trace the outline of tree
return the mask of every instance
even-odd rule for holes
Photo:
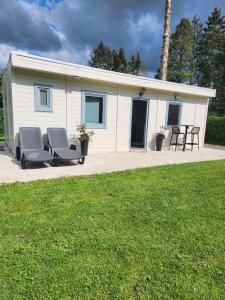
[[[167,79],[174,82],[190,84],[197,84],[200,76],[198,67],[199,55],[199,42],[201,38],[203,25],[198,18],[194,16],[191,22],[186,18],[181,19],[180,23],[177,25],[174,33],[172,33],[170,40],[169,60],[168,69],[168,74]],[[155,77],[159,79],[159,68],[157,72]]]
[[[194,16],[191,22],[192,30],[192,41],[191,39],[192,47],[192,58],[190,68],[191,68],[190,81],[189,83],[192,85],[196,85],[199,83],[200,73],[198,66],[200,58],[200,52],[199,47],[200,41],[202,37],[202,33],[203,25],[200,21],[200,19],[196,16]]]
[[[225,18],[221,14],[221,9],[215,8],[212,12],[208,19],[205,26],[204,25],[202,36],[199,45],[199,50],[200,54],[198,66],[200,73],[199,84],[205,87],[216,88],[217,92],[217,96],[213,101],[215,105],[215,109],[221,114],[225,113]]]
[[[138,53],[137,51],[136,55],[132,55],[128,64],[129,73],[135,75],[139,75],[144,72],[144,64],[140,57],[139,51]]]
[[[4,71],[0,70],[0,108],[4,107],[3,106],[3,97],[2,86],[2,82],[3,72]]]
[[[164,80],[168,79],[167,78],[168,59],[169,51],[170,33],[170,26],[171,8],[171,0],[166,0],[165,9],[165,19],[164,26],[163,43],[161,57],[161,65],[159,75],[159,79]]]
[[[94,48],[92,49],[90,59],[88,63],[91,67],[99,68],[103,69],[112,70],[114,65],[114,56],[112,50],[108,47],[104,45],[103,41],[100,41],[96,48]]]
[[[134,55],[132,55],[130,59],[127,59],[126,54],[124,48],[120,48],[117,52],[115,49],[111,49],[108,47],[104,45],[103,41],[101,41],[97,46],[97,47],[92,49],[91,55],[90,59],[88,63],[91,67],[99,68],[116,71],[117,72],[127,73],[135,75],[140,75],[143,71],[144,73],[145,68],[144,64],[138,52]]]
[[[175,32],[171,35],[170,44],[169,58],[168,71],[168,80],[171,81],[181,83],[190,83],[192,75],[192,71],[191,71],[193,60],[193,43],[192,41],[193,37],[192,26],[190,22],[187,18],[183,18],[180,22],[176,27]]]
[[[118,51],[118,54],[114,49],[113,51],[114,55],[113,56],[114,60],[113,65],[113,70],[118,72],[127,73],[127,67],[128,63],[126,57],[125,51],[124,48],[120,48]]]

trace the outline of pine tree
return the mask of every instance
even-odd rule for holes
[[[193,37],[192,26],[190,22],[187,18],[183,18],[177,26],[174,33],[171,35],[170,46],[169,56],[168,73],[167,80],[180,83],[190,83],[192,75],[192,71],[191,71],[193,60],[193,56],[192,41]]]
[[[189,84],[193,85],[197,85],[199,83],[200,73],[198,66],[200,58],[199,45],[200,41],[202,37],[202,33],[203,25],[200,21],[200,19],[196,16],[194,16],[191,22],[192,30],[192,40],[190,41],[192,45],[192,57],[191,64],[190,69],[191,67],[191,73],[190,80]]]
[[[3,72],[4,71],[0,70],[0,108],[4,107],[3,106],[3,99],[2,84]]]
[[[113,54],[114,61],[112,70],[119,72],[126,73],[127,73],[127,65],[128,65],[124,48],[120,48],[118,51],[118,54],[114,49],[114,56]]]
[[[128,64],[128,71],[130,74],[137,75],[141,75],[141,74],[144,70],[144,64],[141,59],[140,56],[139,52],[137,52],[136,55],[132,55]]]
[[[88,61],[89,66],[93,67],[98,68],[110,70],[114,69],[113,68],[114,62],[113,51],[108,47],[104,45],[103,41],[100,41],[96,48],[93,48],[91,52],[91,56],[89,62]]]
[[[111,49],[108,47],[104,45],[103,41],[101,41],[97,46],[97,47],[92,49],[90,59],[88,63],[91,67],[99,68],[103,69],[112,70],[117,72],[128,73],[136,75],[139,75],[146,70],[143,62],[138,52],[134,55],[132,55],[130,60],[127,59],[126,54],[124,48],[120,48],[117,52],[115,49]]]
[[[217,96],[213,101],[215,105],[217,112],[221,113],[225,113],[225,18],[221,14],[221,9],[215,8],[212,12],[211,16],[209,16],[203,31],[202,37],[199,44],[199,49],[200,55],[198,67],[200,71],[200,75],[199,82],[200,85],[206,87],[216,88],[217,92]]]

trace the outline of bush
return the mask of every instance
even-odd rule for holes
[[[206,130],[205,143],[219,145],[225,145],[225,116],[219,116],[215,114],[209,114],[208,116]]]

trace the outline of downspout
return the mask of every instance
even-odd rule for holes
[[[157,102],[156,115],[155,129],[155,135],[156,133],[158,122],[158,104],[159,100],[157,96]]]
[[[115,146],[115,152],[117,152],[118,137],[118,111],[119,97],[119,88],[117,84],[117,101],[116,116],[116,131]]]
[[[160,97],[157,97],[157,101],[156,112],[156,118],[155,127],[154,138],[153,137],[154,144],[156,143],[155,139],[154,139],[156,137],[156,133],[158,124],[158,111],[159,99],[158,98]],[[153,150],[154,149],[152,145],[151,146],[151,150]]]
[[[204,147],[204,145],[205,136],[207,121],[208,109],[209,101],[209,97],[207,100],[207,105],[206,110],[204,124],[205,124],[204,128],[203,137],[202,143]]]
[[[196,118],[196,111],[197,107],[196,109],[197,105],[195,102],[195,106],[194,119],[194,125],[197,125],[195,124]]]
[[[66,77],[66,131],[68,128],[68,77]]]

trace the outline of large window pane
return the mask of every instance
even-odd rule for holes
[[[99,124],[103,123],[103,99],[102,97],[86,96],[85,103],[85,123],[90,123],[95,124],[93,123]]]
[[[43,106],[48,106],[48,94],[47,90],[41,89],[40,90],[40,105]]]
[[[180,108],[180,104],[171,104],[170,102],[168,112],[168,120],[167,125],[178,125],[179,121]]]

